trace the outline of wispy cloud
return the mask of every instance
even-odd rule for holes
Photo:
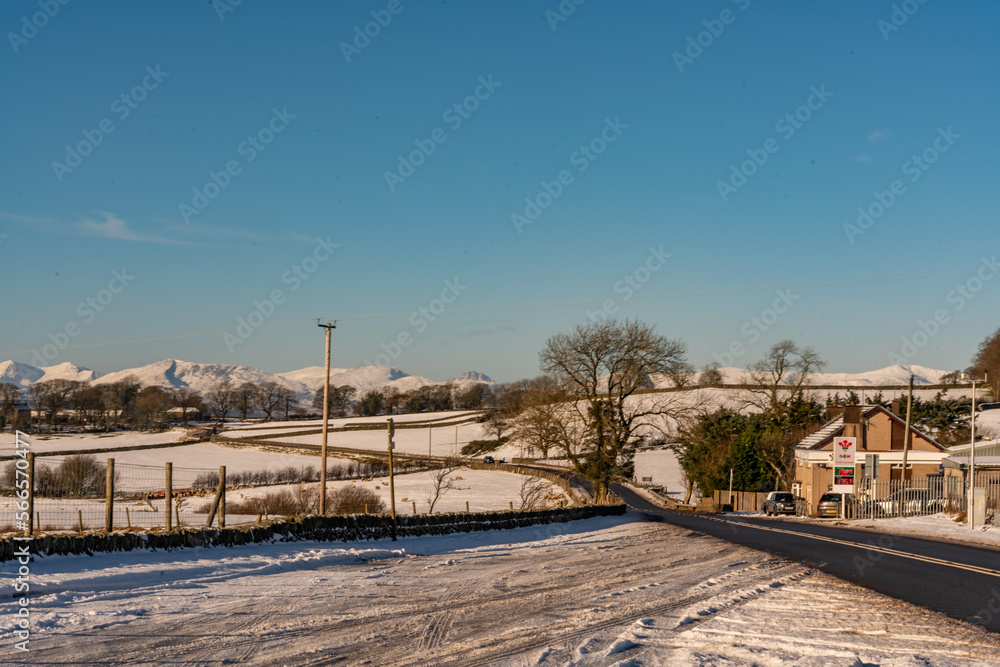
[[[87,218],[74,222],[64,222],[52,217],[27,216],[6,212],[0,212],[0,217],[22,226],[38,231],[48,233],[81,235],[140,242],[175,244],[189,244],[184,241],[175,240],[159,236],[138,233],[130,227],[128,223],[110,212],[97,211],[98,218]]]
[[[873,144],[884,140],[891,136],[891,131],[888,129],[879,129],[874,131],[867,135],[868,142]]]
[[[864,154],[860,154],[855,157],[856,161],[867,164],[871,162],[872,159],[870,155]]]

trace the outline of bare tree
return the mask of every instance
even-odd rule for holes
[[[989,385],[995,400],[1000,396],[1000,328],[981,342],[972,360],[972,365],[968,371],[978,379],[982,379],[984,374],[988,374]]]
[[[135,416],[137,399],[142,385],[138,378],[134,375],[130,375],[113,383],[104,386],[104,400],[109,417],[113,412],[117,421],[122,422],[132,420]]]
[[[567,448],[565,453],[578,471],[589,476],[595,483],[598,496],[602,496],[613,476],[623,473],[630,463],[635,444],[639,441],[638,429],[647,426],[656,427],[663,418],[679,411],[676,395],[659,394],[660,400],[640,400],[632,396],[647,383],[650,375],[659,374],[669,375],[685,364],[685,343],[656,335],[654,328],[636,320],[622,322],[611,320],[577,327],[571,334],[559,334],[550,338],[540,355],[541,370],[554,376],[572,400],[569,404],[576,415],[566,415],[578,424],[585,424],[589,436],[583,441],[584,451],[573,452]],[[564,430],[579,428],[564,423]]]
[[[446,461],[445,466],[435,471],[431,474],[431,478],[433,486],[426,499],[429,505],[428,513],[433,514],[434,508],[444,494],[453,489],[457,489],[461,488],[458,484],[456,479],[452,477],[453,473],[462,467],[462,463],[458,459],[450,458]]]
[[[265,415],[265,421],[271,421],[273,413],[281,402],[281,387],[276,381],[268,380],[256,386],[255,394],[253,398],[255,407],[259,408]]]
[[[188,387],[181,387],[173,390],[173,399],[177,406],[182,409],[182,422],[187,425],[187,416],[188,410],[195,409],[202,405],[202,397],[195,391]]]
[[[550,492],[550,484],[546,481],[538,477],[532,476],[527,476],[522,483],[520,491],[520,511],[527,511],[544,508],[547,504],[547,497]]]
[[[356,391],[355,387],[348,385],[339,386],[331,385],[329,389],[329,417],[344,417],[348,416]],[[323,407],[323,400],[324,390],[321,388],[315,392],[312,403],[312,406],[317,412],[322,413]]]
[[[210,408],[215,414],[219,416],[220,420],[224,424],[226,418],[226,414],[235,407],[236,399],[235,391],[229,380],[227,379],[214,385],[208,394],[207,398]]]
[[[82,384],[82,382],[62,379],[54,379],[34,383],[31,387],[31,394],[36,407],[45,411],[50,425],[54,426],[58,413],[71,406],[70,397]]]
[[[254,408],[255,398],[257,386],[250,382],[244,382],[234,389],[234,406],[241,414],[241,420],[246,421],[248,412]]]
[[[298,405],[298,399],[293,391],[285,387],[279,387],[278,394],[278,406],[282,411],[284,419],[287,420],[291,411]]]
[[[136,400],[135,416],[145,425],[162,424],[166,421],[167,413],[174,403],[173,393],[161,387],[155,386],[148,386],[141,389]]]
[[[21,391],[17,385],[7,382],[2,382],[0,385],[0,417],[5,421],[0,427],[5,426],[8,418],[16,429],[18,425],[18,405],[20,401]]]
[[[957,385],[961,383],[963,379],[963,372],[956,370],[943,374],[940,380],[940,383],[946,385]]]
[[[703,387],[710,386],[717,386],[722,385],[724,380],[720,369],[720,365],[716,362],[712,362],[704,366],[699,378],[698,384]]]
[[[770,413],[779,420],[793,401],[804,400],[804,389],[809,386],[813,374],[821,370],[826,365],[815,349],[811,347],[801,348],[791,340],[784,340],[773,345],[762,359],[752,364],[748,369],[749,376],[743,383],[747,402],[761,410]]]
[[[667,374],[675,388],[682,388],[688,385],[691,381],[694,375],[694,366],[684,361],[683,363],[677,364],[676,368]]]

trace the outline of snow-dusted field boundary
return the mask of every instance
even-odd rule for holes
[[[130,551],[138,549],[167,550],[189,547],[233,546],[247,543],[302,541],[354,541],[383,539],[393,537],[393,519],[387,515],[353,515],[329,517],[310,516],[221,529],[206,528],[144,533],[122,532],[38,536],[30,540],[0,539],[0,562],[14,559],[27,545],[29,553],[48,556],[102,552]],[[508,529],[624,514],[627,508],[623,504],[531,511],[514,511],[411,516],[397,515],[395,525],[396,537],[407,537]]]

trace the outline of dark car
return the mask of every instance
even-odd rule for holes
[[[490,464],[492,464],[496,462],[493,456],[484,456],[483,461],[483,463]]]
[[[773,494],[764,504],[764,511],[766,515],[783,514],[796,514],[796,504],[794,494],[786,492],[781,492]]]
[[[839,518],[841,513],[841,505],[843,498],[842,494],[836,493],[826,493],[821,496],[818,503],[817,512],[818,517],[830,517]]]

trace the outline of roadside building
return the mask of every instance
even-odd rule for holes
[[[831,406],[827,413],[828,421],[816,431],[801,440],[795,447],[795,471],[792,492],[804,499],[813,513],[819,498],[833,488],[833,452],[834,440],[839,437],[857,437],[855,479],[896,480],[904,479],[903,461],[906,424],[901,417],[881,406]],[[906,457],[905,479],[914,480],[943,475],[943,462],[950,452],[930,436],[910,425],[910,442]]]

